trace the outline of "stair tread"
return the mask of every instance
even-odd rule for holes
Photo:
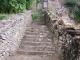
[[[20,51],[19,51],[16,53],[27,55],[47,55],[45,54],[50,55],[54,55],[56,53],[54,52],[50,52],[52,51],[48,52],[49,51],[45,52],[37,52],[39,51],[32,52]]]

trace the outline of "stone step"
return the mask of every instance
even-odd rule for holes
[[[31,46],[25,45],[21,45],[19,50],[23,50],[30,51],[54,51],[55,49],[49,46],[44,47],[46,46]]]
[[[47,34],[43,35],[44,34],[34,34],[36,35],[32,34],[27,34],[24,36],[30,36],[35,37],[44,36],[42,37],[47,36]]]
[[[31,41],[27,42],[22,41],[21,44],[28,45],[48,45],[46,46],[51,45],[53,44],[50,42],[37,42],[33,41],[35,42],[29,42]]]
[[[47,44],[41,43],[23,43],[20,45],[24,45],[35,46],[52,46],[52,44],[45,43]]]
[[[46,46],[48,45],[43,44],[45,45],[28,45],[20,44],[20,47],[31,47],[29,48],[33,47],[37,47],[35,48],[39,47],[42,48],[40,47],[45,48],[51,48],[52,46],[53,45]]]
[[[32,41],[39,42],[39,41],[46,42],[52,42],[51,37],[27,37],[25,36],[22,40],[23,42],[28,41],[32,42],[30,41],[34,42]]]
[[[49,32],[42,32],[38,31],[40,32],[34,31],[28,31],[24,33],[27,35],[49,35]]]
[[[29,30],[39,30],[40,29],[48,30],[48,28],[42,28],[41,26],[41,28],[38,26],[36,27],[28,27],[27,26],[26,31]]]
[[[55,52],[53,51],[31,51],[33,52],[30,51],[21,50],[17,51],[17,53],[23,55],[21,54],[26,55],[55,55]]]
[[[25,37],[30,38],[37,38],[35,37],[40,38],[46,37],[44,38],[49,37],[50,38],[52,36],[44,35],[37,35],[39,34],[33,35],[28,35],[30,34],[26,35],[25,36]]]
[[[34,33],[32,32],[39,33],[49,33],[48,29],[43,29],[39,28],[41,29],[36,28],[34,29],[26,29],[26,34],[27,32],[31,32]]]
[[[23,44],[30,43],[41,44],[52,44],[51,40],[50,42],[48,41],[49,42],[45,41],[37,41],[36,43],[36,39],[35,41],[24,41],[20,42]]]
[[[39,25],[44,25],[46,23],[42,21],[37,21],[32,23]]]
[[[45,22],[40,22],[42,23],[38,22],[35,24],[41,25],[45,25]]]
[[[35,31],[27,31],[24,33],[29,34],[37,34],[42,35],[49,34],[49,31],[45,30],[47,31],[37,31],[33,30]]]
[[[52,42],[52,40],[48,38],[28,38],[26,37],[21,40],[24,42],[28,42],[26,41],[35,42]]]
[[[41,25],[33,24],[32,26],[28,26],[25,28],[30,28],[30,29],[34,27],[35,28],[47,28],[48,29],[46,25]]]
[[[26,32],[26,35],[23,37],[37,37],[35,38],[39,37],[38,38],[42,36],[45,37],[50,37],[50,34],[46,33],[42,33],[32,32],[33,33],[29,32]]]
[[[39,40],[40,41],[40,40],[44,40],[45,39],[47,41],[47,40],[52,38],[52,36],[24,36],[24,38],[22,39],[24,41],[24,40],[31,40],[34,39],[36,41],[36,40]],[[27,38],[25,39],[25,38]],[[23,39],[24,39],[24,40]],[[35,39],[36,39],[36,40]]]

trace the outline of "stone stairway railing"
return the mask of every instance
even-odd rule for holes
[[[47,10],[45,16],[45,20],[44,18],[45,22],[49,28],[53,35],[53,43],[55,44],[56,52],[60,57],[60,58],[64,60],[64,59],[69,60],[76,60],[74,59],[79,60],[80,58],[80,24],[78,24],[76,25],[74,21],[69,19],[69,17],[68,16],[64,16],[60,18],[58,18],[51,13],[49,12],[51,11]]]

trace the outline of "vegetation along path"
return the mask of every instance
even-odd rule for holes
[[[35,20],[33,21],[32,21],[31,25],[27,27],[25,34],[25,36],[23,38],[20,46],[19,49],[15,55],[10,57],[8,60],[59,60],[57,56],[55,56],[55,49],[52,43],[50,32],[48,30],[47,26],[43,24],[45,23],[39,20]]]

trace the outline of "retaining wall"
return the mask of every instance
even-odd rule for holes
[[[16,14],[11,15],[10,17],[5,20],[1,20],[0,23],[0,60],[5,60],[11,55],[15,54],[15,53],[17,50],[21,42],[21,40],[23,36],[26,29],[26,26],[30,25],[32,19],[31,18],[31,11],[27,11],[27,12]]]
[[[52,37],[54,45],[55,45],[55,49],[58,56],[59,54],[59,58],[60,56],[61,60],[66,60],[64,59],[69,60],[80,60],[80,40],[79,42],[80,38],[80,24],[77,24],[77,26],[73,20],[70,20],[69,16],[67,15],[68,16],[64,16],[60,18],[57,17],[48,10],[47,9],[45,16],[46,19],[45,20],[44,18],[45,22],[49,28],[49,29],[52,33],[53,37]]]

